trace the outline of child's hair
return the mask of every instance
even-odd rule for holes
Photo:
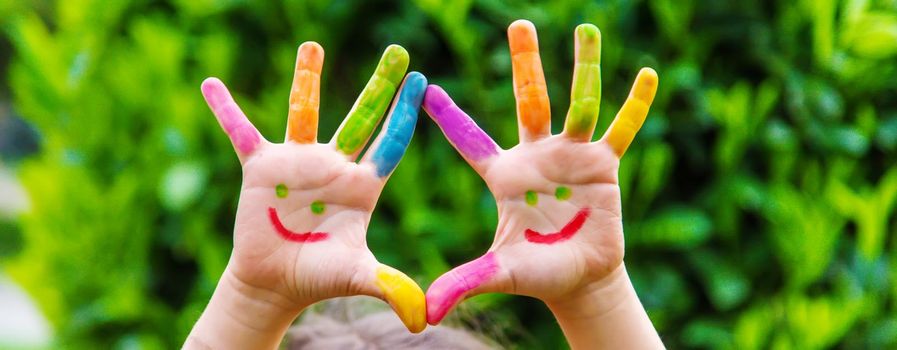
[[[350,297],[336,299],[324,303],[305,313],[298,325],[291,328],[286,338],[287,349],[295,350],[336,349],[355,350],[384,349],[495,349],[499,347],[466,330],[444,326],[428,326],[421,334],[413,334],[408,331],[396,315],[390,310],[372,305],[369,298]]]

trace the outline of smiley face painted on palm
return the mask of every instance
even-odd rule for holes
[[[578,233],[588,218],[591,212],[590,208],[586,207],[581,209],[558,231],[550,233],[544,233],[531,229],[526,229],[524,233],[525,239],[529,242],[539,244],[552,244],[568,240]],[[565,201],[569,199],[572,194],[571,188],[564,186],[558,186],[555,191],[554,197],[559,201]],[[530,206],[534,207],[538,205],[539,195],[536,191],[530,190],[525,193],[525,202]]]
[[[276,232],[285,240],[296,242],[314,242],[326,239],[329,235],[325,232],[314,232],[310,231],[301,233],[290,230],[284,226],[275,207],[268,207],[268,213],[269,219]],[[326,204],[319,200],[312,202],[309,206],[310,211],[316,215],[322,214],[326,209]],[[289,189],[285,184],[281,183],[275,187],[275,195],[279,198],[286,198],[289,193]]]

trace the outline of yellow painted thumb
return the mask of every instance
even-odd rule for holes
[[[388,302],[405,325],[412,333],[418,333],[424,330],[427,324],[426,319],[426,308],[425,295],[417,283],[403,273],[391,267],[381,264],[376,268],[376,284],[382,292],[384,298]]]

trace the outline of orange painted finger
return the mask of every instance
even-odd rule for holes
[[[508,29],[509,46],[512,59],[514,90],[516,101],[520,138],[522,142],[536,140],[550,135],[550,120],[551,116],[549,99],[545,79],[539,54],[537,35],[535,27],[531,22],[524,20],[517,20],[510,25]]]
[[[323,48],[317,42],[305,42],[298,49],[296,65],[289,100],[289,109],[286,139],[299,143],[316,143],[320,95],[320,83],[324,54]]]
[[[655,96],[658,84],[658,77],[656,72],[650,68],[642,68],[639,73],[629,95],[612,123],[605,134],[604,138],[608,143],[618,156],[622,157],[634,138],[644,121]]]

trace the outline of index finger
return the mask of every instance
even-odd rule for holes
[[[410,72],[401,87],[379,135],[366,152],[361,163],[370,162],[374,165],[377,175],[382,178],[387,176],[393,171],[404,154],[411,140],[417,120],[418,114],[427,84],[426,78],[418,72]]]
[[[443,89],[436,85],[428,85],[424,99],[423,108],[438,125],[448,140],[456,149],[478,173],[483,174],[490,158],[498,154],[499,147],[468,115],[457,106]]]

